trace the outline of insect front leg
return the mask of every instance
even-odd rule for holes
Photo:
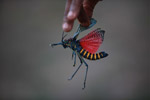
[[[73,66],[75,66],[76,62],[76,54],[74,50],[72,54],[72,60],[74,56],[74,62]]]
[[[62,45],[61,41],[60,43],[48,44],[52,47],[53,47],[57,45]]]

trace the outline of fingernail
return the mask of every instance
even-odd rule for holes
[[[74,16],[74,13],[71,11],[70,10],[67,16],[67,18],[71,19],[74,18],[75,14]]]
[[[65,30],[69,28],[69,27],[68,23],[64,23],[63,26],[64,31]]]

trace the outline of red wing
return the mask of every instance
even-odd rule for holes
[[[85,49],[86,50],[91,53],[95,53],[98,49],[102,43],[103,41],[105,31],[104,31],[99,28],[91,32],[87,35],[84,37],[80,39],[80,43],[81,47]]]

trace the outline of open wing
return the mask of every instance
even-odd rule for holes
[[[79,40],[81,42],[79,42],[82,48],[86,50],[91,53],[93,53],[97,52],[97,51],[102,43],[104,38],[104,35],[105,31],[100,29],[101,28],[97,28],[97,29],[91,32],[87,35]]]

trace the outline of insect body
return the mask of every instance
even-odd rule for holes
[[[92,19],[91,18],[91,23],[89,27],[82,27],[80,24],[79,26],[76,33],[74,34],[73,38],[68,39],[64,40],[64,39],[66,35],[64,37],[64,33],[63,31],[62,38],[62,39],[60,43],[52,44],[51,45],[52,47],[57,45],[61,45],[65,48],[69,48],[73,50],[72,56],[72,60],[74,56],[74,62],[73,66],[75,66],[76,62],[76,54],[77,54],[81,63],[77,69],[74,73],[69,80],[71,80],[80,68],[83,63],[85,64],[86,68],[86,72],[84,81],[84,85],[83,89],[85,88],[87,75],[88,69],[88,65],[83,58],[83,57],[90,60],[95,60],[103,58],[107,56],[108,56],[108,54],[104,52],[96,53],[96,52],[102,43],[104,39],[104,35],[105,31],[100,29],[101,28],[98,28],[95,30],[89,33],[89,34],[82,38],[78,40],[77,39],[78,36],[80,32],[84,31],[84,30],[88,29],[94,25],[96,24],[96,20]]]

